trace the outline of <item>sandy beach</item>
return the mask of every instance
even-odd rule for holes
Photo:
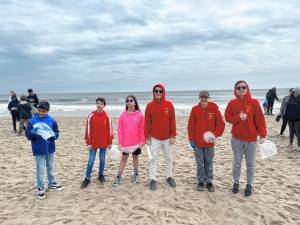
[[[113,178],[117,172],[119,161],[112,161],[107,157],[105,173],[107,181],[103,186],[97,181],[98,161],[97,157],[94,167],[91,185],[85,190],[80,189],[80,184],[84,177],[88,155],[84,140],[85,118],[56,118],[61,132],[57,145],[55,162],[56,178],[58,182],[64,185],[64,192],[47,192],[45,200],[38,200],[35,195],[35,163],[31,150],[30,142],[26,140],[24,136],[19,137],[12,133],[12,127],[10,118],[1,118],[0,123],[0,169],[1,173],[0,218],[0,224],[125,224],[238,224],[242,225],[251,224],[300,224],[300,153],[293,150],[287,149],[288,141],[288,129],[285,133],[285,137],[278,137],[280,124],[276,123],[273,117],[267,117],[268,133],[268,139],[276,143],[278,150],[278,155],[262,161],[258,152],[257,156],[256,173],[254,185],[254,195],[246,199],[243,194],[245,186],[245,162],[243,162],[241,181],[241,193],[235,196],[231,192],[232,180],[231,175],[232,159],[230,125],[226,123],[226,129],[224,135],[217,143],[214,163],[214,182],[216,189],[216,193],[200,192],[196,190],[196,173],[193,153],[188,147],[186,127],[187,123],[187,117],[177,118],[177,127],[178,131],[177,142],[173,147],[174,169],[174,177],[177,183],[177,189],[172,189],[166,185],[164,174],[164,163],[161,155],[160,162],[157,191],[151,192],[148,187],[148,156],[145,150],[140,157],[140,169],[142,181],[138,186],[131,183],[132,159],[125,169],[123,184],[115,189],[112,185]],[[116,132],[117,117],[112,121]]]

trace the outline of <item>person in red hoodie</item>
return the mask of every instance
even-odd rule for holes
[[[145,112],[145,135],[146,142],[150,147],[151,156],[149,169],[150,177],[150,182],[149,187],[152,191],[156,190],[157,163],[159,156],[159,152],[162,148],[164,154],[165,166],[165,170],[166,180],[169,185],[174,188],[176,187],[176,183],[172,177],[172,160],[171,145],[175,143],[176,132],[176,128],[175,111],[173,105],[170,101],[166,100],[166,92],[165,88],[162,84],[158,84],[153,87],[153,101],[147,104]]]
[[[208,91],[203,90],[199,92],[200,103],[193,107],[189,117],[188,126],[188,135],[191,147],[194,149],[194,152],[197,169],[197,177],[198,183],[197,188],[200,192],[204,190],[204,183],[206,183],[206,186],[209,192],[214,192],[215,190],[212,182],[213,178],[213,168],[214,146],[217,137],[219,137],[223,134],[225,126],[222,116],[216,104],[210,101],[210,95]]]
[[[106,149],[111,148],[113,137],[113,133],[111,120],[108,114],[104,110],[105,105],[106,107],[106,102],[104,98],[100,97],[96,99],[97,110],[93,112],[88,116],[86,124],[86,130],[85,137],[87,148],[89,151],[89,156],[85,179],[84,180],[81,185],[81,188],[86,188],[89,184],[91,179],[91,175],[95,158],[96,157],[97,149],[99,149],[99,168],[98,179],[101,183],[105,182],[104,172],[105,162]]]
[[[257,137],[260,136],[259,143],[264,143],[267,133],[264,115],[257,99],[252,98],[248,84],[244,81],[237,81],[234,87],[235,88],[234,92],[236,99],[230,101],[225,111],[225,120],[232,124],[232,138],[231,143],[234,157],[233,162],[233,185],[232,192],[236,194],[239,192],[239,182],[243,155],[245,155],[247,170],[247,185],[245,191],[245,196],[252,196],[252,186],[254,178],[255,168],[255,158],[257,141]]]

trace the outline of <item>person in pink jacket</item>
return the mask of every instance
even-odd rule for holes
[[[144,117],[140,111],[138,103],[136,97],[132,95],[128,95],[126,99],[126,110],[121,115],[119,119],[118,128],[118,148],[122,151],[122,155],[117,176],[114,178],[113,185],[116,186],[120,185],[122,181],[122,174],[127,162],[130,153],[132,152],[134,172],[132,177],[133,183],[139,183],[140,179],[138,171],[138,157],[141,153],[141,148],[145,145],[144,130]]]

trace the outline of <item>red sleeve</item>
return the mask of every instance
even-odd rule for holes
[[[233,124],[237,124],[237,123],[241,122],[241,119],[239,115],[234,115],[232,109],[232,104],[230,101],[225,111],[225,120],[230,123]]]
[[[170,133],[172,138],[176,137],[177,134],[176,129],[176,119],[174,106],[171,103],[170,106],[171,110],[170,115]]]
[[[150,138],[151,128],[151,121],[150,108],[149,104],[148,104],[145,111],[145,124],[144,133],[145,139],[149,139]]]
[[[114,137],[113,132],[113,128],[111,119],[108,115],[107,118],[107,124],[108,124],[107,128],[108,136],[107,135],[108,139],[107,141],[108,145],[112,145],[112,141]]]
[[[255,121],[255,125],[257,129],[258,133],[261,138],[265,138],[267,134],[266,124],[265,122],[265,118],[262,110],[258,101],[256,103],[256,108],[255,119],[254,117]]]
[[[87,145],[91,145],[91,134],[92,126],[91,122],[92,116],[94,114],[90,114],[87,119],[86,124],[85,139]]]
[[[223,133],[225,128],[225,124],[221,114],[218,108],[216,111],[216,125],[215,136],[218,137],[222,136]]]
[[[195,134],[196,121],[195,112],[193,108],[192,110],[189,117],[188,124],[188,135],[189,141],[191,141],[195,142],[194,136]]]

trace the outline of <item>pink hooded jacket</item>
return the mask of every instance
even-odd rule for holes
[[[141,112],[137,111],[130,113],[128,111],[124,111],[126,112],[123,112],[119,119],[118,128],[118,143],[122,148],[127,147],[131,147],[145,144],[144,131],[144,117]]]

